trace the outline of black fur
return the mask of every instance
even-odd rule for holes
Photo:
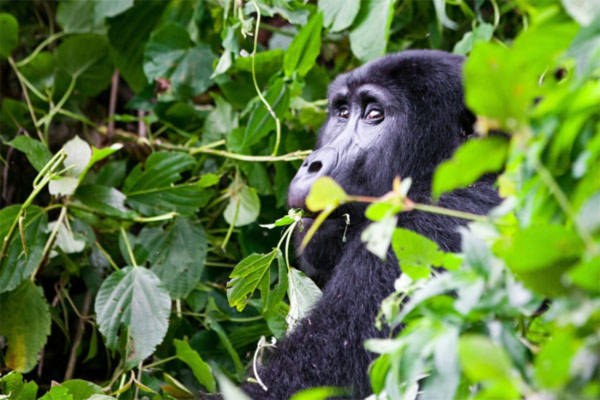
[[[413,184],[408,197],[419,202],[430,202],[431,178],[437,164],[450,156],[472,131],[473,116],[464,106],[461,78],[462,57],[438,51],[407,51],[387,56],[338,77],[329,87],[330,114],[321,131],[316,151],[309,157],[290,186],[289,201],[291,206],[302,206],[310,185],[320,176],[329,175],[352,194],[381,195],[390,190],[394,176],[412,177]],[[265,392],[258,384],[245,384],[243,389],[255,399],[286,399],[301,389],[317,386],[340,386],[350,388],[352,398],[361,398],[371,393],[367,370],[375,355],[364,350],[363,343],[366,339],[385,335],[374,327],[374,320],[382,300],[393,291],[393,283],[400,273],[397,261],[390,250],[387,262],[383,262],[368,251],[360,240],[360,234],[369,223],[364,216],[364,204],[345,206],[323,224],[301,257],[303,268],[312,274],[323,289],[323,296],[311,312],[277,347],[267,358],[266,365],[259,369],[259,376],[269,388]],[[443,250],[458,251],[461,243],[456,227],[466,224],[464,220],[420,212],[399,213],[398,225],[422,234],[436,241]],[[492,185],[494,177],[487,177],[467,188],[442,196],[438,204],[445,207],[484,214],[500,200]],[[368,111],[370,102],[383,108],[384,119],[376,123],[363,120],[363,108]],[[344,212],[351,216],[346,242],[341,241],[346,223],[340,217]],[[339,118],[339,105],[347,104],[351,111],[348,119]],[[356,92],[370,86],[375,96],[356,97]]]

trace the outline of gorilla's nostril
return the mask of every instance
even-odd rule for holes
[[[322,168],[322,164],[320,161],[316,161],[311,163],[308,169],[308,172],[311,173],[317,172]]]

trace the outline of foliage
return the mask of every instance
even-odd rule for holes
[[[379,355],[369,370],[375,398],[410,399],[421,389],[423,398],[597,398],[600,394],[600,218],[598,214],[600,194],[600,17],[592,2],[545,0],[540,2],[367,0],[302,2],[295,0],[206,1],[202,0],[0,2],[0,184],[0,392],[16,399],[138,398],[142,394],[158,399],[187,398],[199,393],[222,391],[226,398],[241,398],[232,382],[242,382],[261,335],[281,338],[321,295],[315,284],[295,268],[289,237],[302,222],[298,213],[285,210],[287,187],[296,168],[314,144],[315,131],[324,119],[326,86],[335,75],[388,52],[411,48],[436,48],[470,55],[465,65],[466,102],[478,116],[477,130],[484,137],[468,143],[437,170],[433,189],[436,195],[468,185],[485,173],[502,171],[497,183],[505,201],[488,216],[477,216],[413,202],[406,196],[411,180],[397,181],[389,195],[376,199],[347,194],[332,181],[322,181],[308,202],[323,218],[344,201],[368,201],[367,216],[375,222],[362,235],[368,248],[382,258],[391,245],[404,273],[382,305],[377,326],[405,327],[387,339],[367,341],[366,346]],[[434,243],[410,231],[395,228],[395,214],[415,209],[475,220],[464,232],[461,254],[443,253]],[[318,388],[295,395],[303,399],[321,399],[340,392],[337,388]],[[509,133],[506,137],[487,133],[499,129]]]

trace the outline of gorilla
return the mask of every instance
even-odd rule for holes
[[[431,184],[434,171],[438,164],[452,155],[454,150],[473,133],[474,116],[464,105],[461,77],[463,57],[440,51],[424,50],[411,50],[385,56],[337,77],[328,89],[329,113],[320,131],[315,151],[304,161],[289,187],[288,202],[290,207],[305,208],[305,200],[313,183],[321,176],[330,176],[350,194],[357,195],[380,196],[391,190],[394,176],[411,177],[413,183],[408,195],[411,200],[431,204]],[[336,386],[349,388],[350,398],[362,398],[371,393],[367,366],[376,357],[364,348],[363,342],[369,338],[383,337],[390,332],[376,330],[374,322],[382,300],[393,291],[393,283],[401,272],[392,250],[388,252],[387,261],[383,261],[366,249],[360,238],[362,232],[370,223],[364,216],[365,204],[351,204],[340,207],[324,222],[301,255],[300,260],[303,268],[323,289],[323,296],[303,321],[266,356],[265,365],[257,370],[268,391],[263,390],[258,384],[246,383],[242,389],[253,398],[281,400],[304,388],[320,386]],[[456,228],[469,222],[462,219],[415,211],[398,214],[398,226],[415,231],[437,242],[442,250],[457,252],[460,248],[460,236]],[[493,186],[495,176],[486,176],[470,186],[441,196],[437,204],[445,207],[484,215],[501,200]],[[304,217],[304,234],[314,220]],[[295,233],[298,243],[303,233]],[[344,214],[351,216],[347,226]]]

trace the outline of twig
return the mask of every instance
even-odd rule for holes
[[[119,85],[119,74],[118,70],[115,70],[112,76],[111,81],[111,88],[109,101],[109,105],[108,126],[106,136],[110,139],[114,133],[114,124],[115,126],[114,116],[116,108],[117,97]]]
[[[64,379],[65,381],[71,379],[73,375],[77,357],[77,350],[82,340],[86,320],[80,317],[77,328],[73,343],[71,349],[69,359],[65,373]],[[85,296],[83,305],[81,311],[81,315],[87,315],[89,311],[91,305],[91,301],[92,297],[90,292],[88,291]]]
[[[56,221],[56,225],[52,231],[50,236],[46,242],[45,246],[43,250],[42,256],[39,263],[34,271],[31,275],[30,280],[33,282],[37,273],[43,264],[49,253],[54,243],[56,237],[66,215],[67,207],[65,204],[61,209],[58,219]]]
[[[143,138],[147,138],[148,137],[147,132],[146,125],[144,121],[145,113],[143,110],[138,110],[138,136]]]

